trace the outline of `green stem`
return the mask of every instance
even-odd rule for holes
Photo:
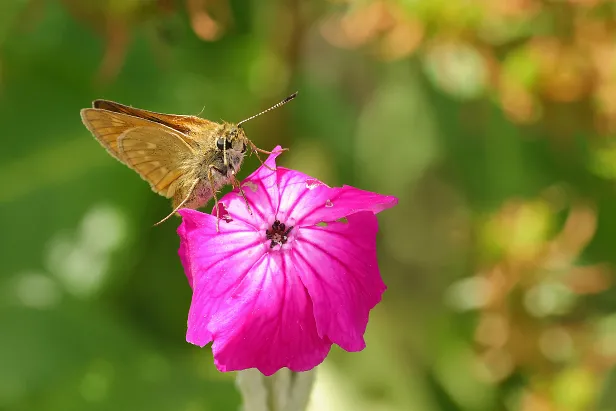
[[[283,369],[271,376],[267,377],[253,369],[238,372],[236,382],[241,394],[243,402],[242,411],[305,411],[309,400],[315,376],[315,370],[298,373]]]

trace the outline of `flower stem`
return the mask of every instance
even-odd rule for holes
[[[236,382],[241,394],[243,402],[242,411],[305,411],[309,400],[315,376],[315,370],[298,373],[283,369],[271,376],[267,377],[254,369],[249,369],[238,372]]]

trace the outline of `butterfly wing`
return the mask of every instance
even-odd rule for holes
[[[81,117],[84,124],[102,146],[106,148],[109,153],[118,160],[123,161],[118,150],[118,138],[127,130],[137,127],[143,127],[152,126],[152,122],[136,117],[120,113],[116,113],[105,110],[93,109],[83,109],[81,112]]]
[[[195,154],[194,150],[183,140],[180,134],[165,128],[148,126],[131,128],[120,135],[117,139],[117,151],[123,162],[138,173],[145,180],[149,183],[153,191],[168,198],[173,197],[179,185],[183,184],[187,170],[184,166]],[[193,180],[186,183],[191,184]]]
[[[150,121],[165,125],[191,137],[200,134],[203,130],[214,127],[218,124],[196,116],[188,115],[178,115],[158,113],[142,109],[135,108],[107,100],[98,99],[93,102],[93,108],[138,117]]]

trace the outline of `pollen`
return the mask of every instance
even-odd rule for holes
[[[266,230],[266,238],[271,241],[270,244],[270,248],[274,248],[277,244],[281,246],[287,243],[289,234],[293,227],[293,226],[287,227],[283,222],[282,224],[279,220],[275,220],[270,229]]]

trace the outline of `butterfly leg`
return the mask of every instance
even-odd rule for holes
[[[240,194],[245,202],[247,209],[252,216],[252,211],[244,191],[241,185],[241,182],[234,176],[232,176],[232,186],[238,188]]]
[[[200,179],[196,179],[192,184],[188,192],[188,193],[182,201],[175,207],[173,211],[164,218],[155,224],[153,225],[155,226],[159,225],[168,219],[173,215],[181,208],[186,204],[192,196],[194,190]]]
[[[208,171],[207,175],[211,190],[215,205],[217,221],[216,222],[216,228],[217,234],[219,231],[220,212],[218,199],[217,197],[213,174],[215,167],[214,165],[210,165]]]
[[[269,154],[267,155],[274,153],[269,151],[268,151],[260,149],[261,148],[256,147],[256,145],[250,141],[251,149],[252,147],[251,153],[254,153],[261,164],[267,168],[272,171],[276,171],[263,162],[259,155],[259,151],[260,153]],[[284,148],[277,152],[289,151],[287,150],[289,149],[285,148]]]

